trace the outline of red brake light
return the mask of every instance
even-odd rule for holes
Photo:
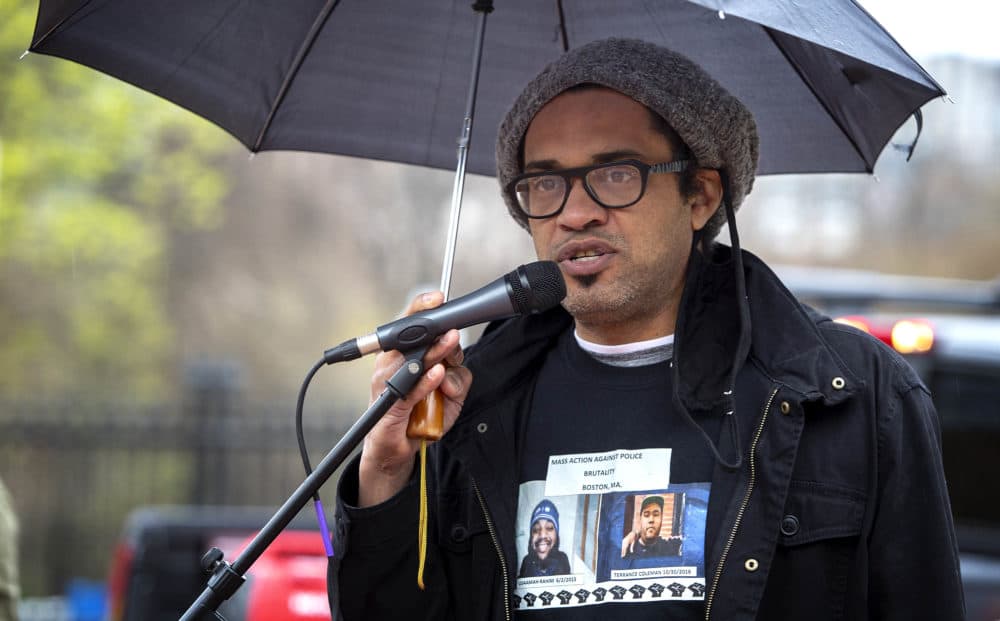
[[[877,318],[872,319],[857,315],[837,317],[834,322],[849,325],[872,335],[902,354],[919,354],[928,352],[932,349],[934,341],[934,333],[933,326],[925,320],[917,319],[898,320],[894,322],[888,321],[881,321]]]
[[[900,320],[893,325],[891,333],[891,345],[898,351],[905,354],[920,353],[926,353],[932,349],[934,341],[934,332],[932,326],[924,320]]]

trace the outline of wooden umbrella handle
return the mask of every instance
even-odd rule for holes
[[[439,440],[444,435],[444,408],[445,398],[440,389],[436,389],[413,408],[408,423],[406,434],[409,438],[433,441]]]

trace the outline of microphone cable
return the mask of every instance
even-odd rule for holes
[[[303,413],[305,396],[308,386],[319,369],[327,364],[325,359],[320,359],[308,372],[299,390],[295,416],[295,429],[301,457],[307,478],[313,471],[306,446],[303,428]],[[332,539],[321,500],[318,491],[313,494],[313,502],[319,527],[323,540],[324,548],[328,558],[332,558],[334,554]]]

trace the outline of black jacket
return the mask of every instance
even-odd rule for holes
[[[679,367],[678,397],[695,420],[720,408],[732,408],[733,434],[718,448],[726,461],[742,456],[740,468],[714,467],[712,494],[709,511],[722,515],[720,528],[706,532],[707,618],[730,621],[756,619],[963,619],[964,609],[956,544],[941,461],[938,420],[925,385],[899,356],[870,336],[821,316],[800,305],[763,263],[747,252],[743,259],[751,322],[749,356],[735,368],[729,365],[741,331],[729,248],[717,245],[711,260],[693,256],[676,335],[675,366]],[[397,619],[404,611],[409,618],[476,620],[513,618],[512,592],[519,559],[514,543],[518,463],[516,417],[530,404],[536,369],[571,319],[562,309],[491,326],[465,359],[475,378],[457,425],[429,452],[430,537],[424,592],[416,588],[418,495],[416,481],[384,504],[364,509],[352,507],[357,497],[357,460],[341,476],[334,538],[337,555],[329,567],[329,592],[335,619]],[[728,373],[737,373],[735,396],[723,395]]]

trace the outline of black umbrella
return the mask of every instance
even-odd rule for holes
[[[251,150],[299,150],[334,153],[454,169],[456,137],[464,115],[476,19],[469,2],[401,0],[259,0],[255,2],[207,2],[199,0],[41,0],[31,51],[72,59],[167,98],[226,129]],[[753,111],[761,136],[760,173],[869,172],[893,132],[919,107],[944,91],[857,3],[851,0],[658,0],[501,0],[492,14],[484,42],[481,84],[468,171],[493,175],[493,133],[507,105],[532,76],[565,49],[610,36],[641,38],[678,50],[702,66]]]
[[[489,2],[398,0],[260,0],[253,2],[186,0],[41,0],[31,50],[80,62],[169,99],[228,130],[251,150],[299,150],[333,153],[451,169],[456,167],[456,136],[462,140],[442,289],[448,288],[466,158],[469,172],[493,175],[495,127],[516,93],[537,71],[567,48],[610,36],[640,37],[680,51],[702,66],[754,112],[761,138],[759,173],[871,172],[879,153],[901,124],[923,104],[945,92],[854,0],[771,1],[749,0],[630,0],[502,0],[491,15],[489,30],[483,38]],[[481,54],[482,78],[478,98],[475,90]],[[473,106],[479,121],[469,135]]]

